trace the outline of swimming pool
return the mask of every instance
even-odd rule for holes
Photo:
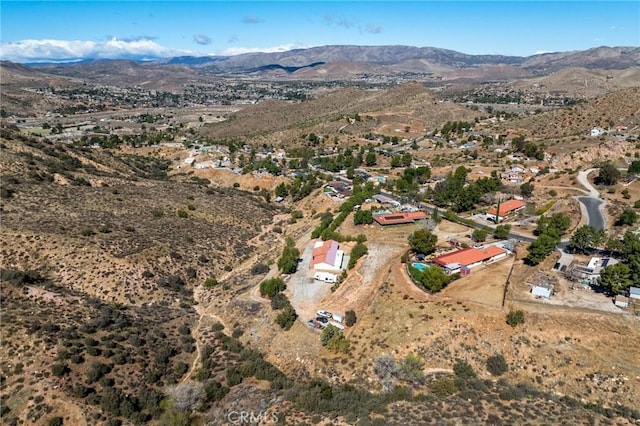
[[[412,266],[417,269],[421,271],[423,271],[428,268],[428,265],[427,265],[423,263],[412,263]]]

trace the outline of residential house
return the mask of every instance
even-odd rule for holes
[[[339,271],[343,269],[344,257],[344,253],[341,249],[340,251],[338,242],[333,240],[321,241],[322,240],[315,242],[312,254],[312,258],[310,268],[320,271]]]
[[[618,263],[617,259],[609,258],[604,258],[592,257],[587,265],[581,264],[574,262],[570,265],[566,273],[569,278],[589,284],[595,284],[600,275],[601,271],[604,267]]]
[[[446,273],[451,274],[458,272],[464,267],[469,269],[483,264],[501,259],[507,256],[508,252],[500,247],[494,246],[487,246],[479,249],[470,247],[461,249],[432,259],[432,262],[444,268]]]
[[[427,214],[422,211],[414,211],[416,212],[411,212],[389,213],[385,214],[373,215],[373,220],[382,226],[390,225],[405,224],[413,223],[418,220],[427,219]]]
[[[382,204],[390,204],[395,207],[400,207],[400,203],[397,201],[385,195],[381,194],[376,194],[372,196],[374,200]]]
[[[490,209],[486,213],[486,219],[495,222],[501,222],[507,219],[509,215],[513,214],[525,208],[526,204],[523,200],[517,200],[513,199],[502,202],[499,206],[499,211],[495,208]]]

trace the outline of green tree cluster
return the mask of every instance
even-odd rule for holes
[[[277,294],[285,290],[286,286],[285,282],[280,278],[274,278],[267,280],[263,281],[260,285],[260,292],[262,296],[266,296],[272,298]]]
[[[365,224],[369,224],[373,223],[373,215],[371,210],[365,210],[361,209],[354,214],[354,224],[358,225]]]
[[[616,251],[616,255],[622,262],[612,265],[606,266],[601,272],[597,284],[601,286],[610,294],[624,294],[630,286],[640,284],[640,236],[627,231],[621,240],[612,240],[607,243],[608,247]]]
[[[638,220],[639,216],[637,212],[630,208],[627,208],[622,212],[618,218],[615,223],[616,226],[633,226]]]
[[[537,227],[534,233],[539,236],[536,240],[532,242],[528,249],[528,253],[525,259],[530,265],[536,265],[543,261],[556,247],[561,242],[561,236],[570,228],[570,218],[566,215],[562,213],[553,213],[550,217],[542,216],[537,220]]]
[[[507,238],[509,234],[511,229],[511,225],[507,224],[503,225],[499,225],[495,228],[493,233],[495,238],[499,240],[502,240]]]
[[[348,269],[352,269],[360,258],[365,255],[367,254],[368,250],[367,246],[363,243],[362,242],[358,242],[353,248],[351,252],[348,267]]]
[[[292,274],[297,270],[300,253],[295,244],[294,240],[288,236],[285,241],[285,246],[283,250],[282,254],[278,261],[278,267],[281,272],[285,274]]]
[[[408,242],[411,250],[417,253],[425,254],[425,255],[433,253],[435,249],[437,241],[437,236],[425,229],[419,229],[410,234],[408,238]]]
[[[344,353],[348,353],[350,345],[350,341],[345,337],[342,331],[336,327],[332,325],[328,325],[322,332],[321,337],[321,341],[322,345],[335,352]]]
[[[450,207],[453,211],[458,212],[468,211],[473,209],[476,203],[479,203],[484,195],[495,192],[502,187],[502,183],[496,172],[492,172],[491,177],[484,177],[472,182],[467,182],[467,175],[469,170],[463,166],[459,166],[453,173],[449,173],[443,181],[438,182],[433,190],[427,192],[426,196],[433,201],[436,206],[443,207]]]
[[[614,185],[617,183],[621,176],[620,172],[615,165],[611,162],[607,162],[600,166],[598,177],[597,175],[595,181],[597,184],[609,186]]]
[[[520,324],[522,324],[525,322],[525,318],[524,313],[522,310],[517,310],[513,311],[512,309],[507,315],[506,320],[507,324],[511,326],[511,327],[515,327]]]
[[[581,253],[586,253],[604,243],[606,239],[606,232],[603,230],[597,230],[593,227],[588,225],[583,225],[576,229],[576,230],[571,237],[567,247],[573,251]]]

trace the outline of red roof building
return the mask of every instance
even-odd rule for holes
[[[321,270],[341,270],[344,257],[343,251],[339,249],[338,242],[331,240],[325,241],[318,241],[314,246],[312,254],[312,258],[310,268]]]
[[[454,273],[460,271],[462,267],[471,268],[486,262],[500,259],[507,256],[507,251],[497,246],[485,246],[487,247],[477,249],[470,247],[461,249],[435,258],[430,261],[445,268],[447,273]]]
[[[495,221],[497,215],[501,220],[506,219],[508,215],[521,209],[525,207],[526,203],[521,200],[509,200],[502,202],[499,206],[499,211],[495,208],[490,209],[486,212],[487,218]]]
[[[373,220],[379,224],[383,226],[388,225],[405,224],[412,223],[418,220],[427,219],[427,214],[421,210],[416,212],[410,212],[392,213],[377,215],[373,215]]]

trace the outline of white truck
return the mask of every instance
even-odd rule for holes
[[[332,315],[332,319],[337,322],[340,323],[342,323],[344,319],[342,314],[337,313],[333,313]]]

